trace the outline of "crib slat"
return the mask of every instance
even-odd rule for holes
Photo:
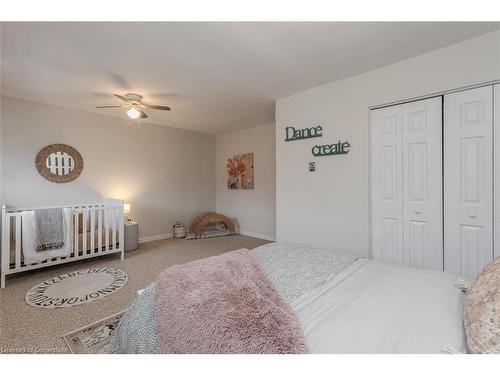
[[[113,250],[116,249],[116,228],[117,210],[115,209],[112,210],[113,214],[112,231],[112,248]]]
[[[87,229],[88,215],[88,211],[86,210],[84,211],[83,212],[83,216],[82,221],[83,219],[82,232],[82,255],[87,254],[87,237],[88,233]]]
[[[16,216],[15,219],[15,237],[16,235],[15,242],[15,268],[17,269],[21,267],[21,216]]]
[[[120,253],[121,260],[124,260],[124,227],[125,229],[124,223],[123,206],[118,209],[118,221],[119,237],[118,242],[119,240],[118,250],[120,250],[121,254]]]
[[[2,242],[3,240],[2,247],[2,262],[1,266],[3,271],[9,270],[10,266],[10,236],[11,234],[10,229],[10,225],[11,219],[12,218],[8,217],[3,218],[5,219],[3,225]]]
[[[109,209],[105,209],[104,212],[104,216],[105,222],[104,226],[105,232],[105,247],[104,251],[108,251],[109,249],[109,215]]]
[[[98,252],[102,252],[102,232],[103,226],[102,219],[103,211],[100,209],[99,208],[97,212],[98,214],[98,248],[97,246]]]
[[[73,218],[74,216],[74,257],[76,258],[80,255],[78,254],[79,234],[79,214],[78,210],[75,210],[74,213]]]
[[[90,212],[90,253],[94,253],[95,249],[95,209],[92,209]]]

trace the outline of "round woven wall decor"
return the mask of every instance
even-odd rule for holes
[[[65,144],[53,144],[45,147],[37,153],[35,162],[38,172],[46,179],[52,182],[59,183],[66,183],[75,180],[81,173],[83,169],[83,159],[79,152],[74,148]],[[71,157],[74,164],[70,172],[66,174],[60,174],[52,172],[50,168],[47,165],[47,160],[51,154],[64,153]]]

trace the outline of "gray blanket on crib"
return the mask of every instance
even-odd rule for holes
[[[62,208],[56,208],[54,209],[39,209],[35,210],[36,244],[36,252],[60,249],[64,246],[64,227],[63,212]]]
[[[341,254],[328,250],[315,248],[307,246],[282,243],[271,243],[252,250],[252,254],[256,257],[263,269],[271,280],[278,291],[287,302],[291,303],[308,291],[320,286],[329,279],[339,273],[357,259],[353,256]],[[136,353],[140,354],[153,353],[160,353],[160,348],[157,338],[155,314],[155,282],[146,287],[129,308],[121,320],[117,330],[108,346],[109,353]]]

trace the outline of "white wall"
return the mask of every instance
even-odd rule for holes
[[[218,212],[238,221],[241,233],[267,239],[275,239],[275,124],[272,123],[257,127],[223,134],[216,136],[216,204]],[[226,161],[235,154],[254,152],[254,190],[231,190],[227,188]]]
[[[408,60],[370,72],[318,87],[277,101],[276,113],[277,193],[277,240],[303,243],[330,248],[365,256],[369,256],[369,138],[368,107],[494,80],[500,79],[500,32],[494,32]],[[348,140],[351,144],[350,154],[315,158],[311,155],[311,147],[316,144],[334,143],[339,140]],[[284,143],[286,125],[301,128],[322,125],[324,137]],[[313,160],[317,162],[317,170],[314,174],[307,171],[307,163]]]
[[[26,101],[2,97],[1,134],[2,202],[13,206],[24,207],[98,202],[103,197],[120,198],[132,204],[132,218],[140,221],[140,238],[172,233],[172,225],[179,219],[189,225],[192,218],[203,211],[215,209],[215,136],[145,124],[129,125],[120,119]],[[35,156],[40,149],[51,143],[66,143],[76,148],[83,156],[84,168],[80,177],[70,183],[60,184],[49,182],[39,175],[35,167]]]

